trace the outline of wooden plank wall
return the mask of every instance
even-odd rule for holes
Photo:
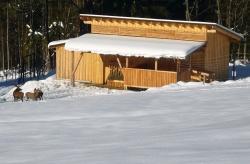
[[[98,84],[103,84],[104,80],[104,68],[102,60],[99,54],[89,53],[74,52],[74,67],[75,69],[79,61],[79,65],[76,70],[75,75],[75,80],[78,81],[84,81],[93,83]],[[64,50],[64,46],[58,46],[56,50],[56,78],[59,79],[63,79],[70,80],[72,76],[72,52]],[[81,58],[80,63],[79,60],[80,58]],[[81,57],[83,54],[82,58]]]
[[[191,56],[191,64],[192,68],[195,68],[200,70],[204,70],[205,68],[205,49],[201,49],[201,50],[194,52]]]
[[[163,71],[148,70],[142,69],[124,68],[123,67],[124,79],[124,86],[136,87],[140,88],[159,87],[169,84],[178,82],[177,81],[177,72]]]
[[[64,46],[58,46],[56,49],[56,78],[59,79],[63,79],[70,80],[71,78],[72,71],[71,66],[71,62],[72,58],[70,52],[64,50]]]
[[[75,67],[81,56],[82,55],[83,55],[80,63],[75,74],[75,79],[78,81],[88,81],[92,83],[99,84],[103,84],[103,78],[104,74],[103,73],[104,69],[102,60],[99,54],[89,53],[85,53],[75,52]]]
[[[205,69],[206,71],[210,71],[215,73],[215,79],[218,80],[227,80],[228,78],[228,67],[230,51],[230,41],[228,37],[220,33],[213,31],[215,32],[209,32],[207,35],[208,40],[205,53],[205,65],[204,63]]]
[[[87,22],[91,24],[91,33],[108,34],[118,35],[133,36],[150,37],[154,38],[175,39],[184,40],[201,41],[205,41],[206,39],[206,34],[207,28],[205,25],[183,24],[178,23],[160,22],[141,21],[125,20],[120,20],[104,19],[96,18],[91,21]]]

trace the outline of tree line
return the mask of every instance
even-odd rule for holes
[[[27,72],[32,77],[39,77],[46,70],[54,69],[55,65],[53,52],[48,52],[47,46],[50,41],[70,38],[75,37],[81,34],[84,28],[79,19],[79,14],[83,13],[125,16],[170,19],[183,20],[215,22],[243,34],[248,42],[248,36],[250,19],[248,15],[250,15],[250,4],[249,0],[1,0],[0,5],[0,70],[11,70],[15,69],[22,73]],[[247,43],[245,46],[241,46],[241,52],[248,50]]]

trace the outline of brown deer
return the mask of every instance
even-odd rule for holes
[[[40,89],[36,89],[35,87],[33,94],[32,92],[26,92],[25,94],[26,100],[32,99],[31,100],[37,101],[38,99],[41,100],[43,99],[43,93]]]
[[[32,99],[31,100],[37,101],[38,93],[37,92],[31,93],[33,92],[26,92],[25,94],[26,100]]]
[[[20,91],[22,90],[18,85],[17,87],[13,92],[14,101],[15,101],[21,100],[23,103],[24,93]]]
[[[34,93],[38,93],[37,96],[37,97],[39,100],[43,100],[43,91],[42,93],[41,89],[38,88],[37,90],[35,87],[34,92]]]

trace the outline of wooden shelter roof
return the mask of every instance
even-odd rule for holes
[[[159,58],[163,57],[168,58],[175,58],[184,59],[191,54],[205,45],[205,42],[189,41],[178,40],[164,39],[151,38],[141,37],[123,36],[113,35],[93,34],[89,33],[91,34],[86,34],[76,38],[67,40],[50,42],[49,47],[51,47],[62,44],[65,44],[65,49],[69,51],[90,52],[94,53],[111,55],[134,56],[140,56],[152,58]]]
[[[127,17],[115,16],[103,15],[85,14],[80,14],[80,19],[84,21],[85,23],[90,24],[92,19],[100,19],[104,20],[109,19],[113,20],[134,21],[140,21],[164,23],[171,23],[184,24],[203,25],[204,25],[210,28],[210,29],[214,29],[218,31],[232,39],[238,41],[240,41],[245,38],[244,37],[243,35],[232,30],[219,24],[211,22],[207,22],[191,21],[174,20],[162,19],[143,18],[135,17]]]

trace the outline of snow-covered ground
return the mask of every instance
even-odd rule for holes
[[[116,94],[126,92],[124,91],[112,90],[105,88],[100,88],[92,86],[87,86],[83,84],[77,84],[77,87],[72,87],[69,81],[57,80],[56,81],[54,76],[51,76],[45,80],[35,81],[29,81],[25,83],[25,84],[21,86],[22,92],[26,93],[27,92],[33,92],[34,88],[38,88],[42,90],[44,93],[44,98],[46,102],[46,100],[64,98],[69,98],[87,96],[99,95]],[[13,102],[13,91],[14,91],[16,87],[11,86],[9,87],[4,87],[0,88],[0,102]]]
[[[68,82],[55,80],[51,77],[45,80],[28,82],[22,86],[24,92],[31,91],[34,87],[41,88],[45,93],[43,101],[37,101],[13,102],[12,95],[13,87],[0,88],[0,124],[0,164],[70,164],[82,163],[93,164],[141,164],[164,163],[178,164],[187,163],[193,164],[210,163],[227,164],[250,163],[250,78],[245,78],[237,81],[215,82],[210,84],[194,83],[185,83],[181,82],[157,89],[152,89],[142,92],[138,92],[111,90],[81,85],[75,88],[70,87]]]

